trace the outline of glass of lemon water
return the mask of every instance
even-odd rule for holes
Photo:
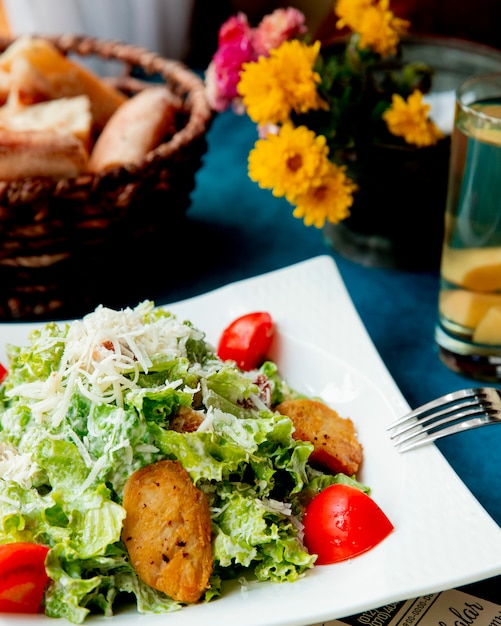
[[[457,90],[455,115],[451,146],[447,200],[445,211],[445,232],[441,262],[438,315],[435,338],[441,360],[454,371],[478,380],[501,383],[501,72],[468,78]]]

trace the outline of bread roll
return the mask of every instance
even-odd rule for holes
[[[48,130],[14,131],[7,129],[0,129],[0,180],[9,181],[31,177],[51,177],[55,178],[74,177],[85,171],[88,159],[88,155],[82,142],[73,136]]]
[[[135,95],[117,109],[97,139],[90,156],[89,165],[89,170],[95,173],[107,170],[114,167],[136,162],[141,159],[151,150],[158,146],[168,135],[172,135],[175,131],[175,119],[176,113],[181,107],[181,100],[165,86],[155,86],[147,88]]]

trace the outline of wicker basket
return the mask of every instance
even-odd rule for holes
[[[177,114],[176,133],[139,162],[98,174],[87,174],[71,179],[30,178],[11,182],[0,181],[0,317],[3,321],[58,318],[81,315],[100,303],[127,301],[134,297],[133,284],[147,276],[159,278],[170,265],[169,250],[176,246],[176,230],[184,218],[195,183],[195,176],[207,147],[205,135],[213,118],[204,93],[203,81],[181,63],[163,58],[144,49],[118,42],[73,35],[46,37],[63,52],[82,57],[92,56],[123,65],[123,73],[115,82],[128,96],[150,83],[133,76],[151,77],[157,82],[163,82],[182,98],[183,108]],[[14,40],[3,38],[0,42],[1,51]]]

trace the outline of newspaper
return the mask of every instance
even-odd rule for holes
[[[311,626],[501,626],[501,605],[472,595],[461,590],[454,589],[444,592],[426,595],[415,599],[393,603],[349,617],[313,625]]]

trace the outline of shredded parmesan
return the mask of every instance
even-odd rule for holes
[[[4,443],[0,443],[0,478],[9,481],[15,482],[25,488],[30,488],[32,483],[32,478],[39,470],[38,465],[34,462],[29,454],[20,454],[13,448]]]
[[[291,505],[288,503],[269,498],[270,499],[263,498],[262,503],[266,510],[277,513],[287,516],[291,516],[292,509]]]
[[[186,342],[191,337],[198,339],[203,336],[199,331],[177,321],[174,316],[161,317],[149,323],[144,323],[144,316],[151,311],[153,304],[146,302],[133,309],[129,308],[117,311],[101,306],[81,320],[77,320],[69,324],[67,335],[59,340],[64,342],[64,350],[58,371],[54,372],[46,381],[25,383],[12,388],[8,393],[9,397],[22,396],[35,401],[30,406],[36,421],[41,422],[48,416],[54,427],[59,426],[67,413],[75,388],[94,405],[105,403],[114,404],[121,409],[124,405],[124,396],[127,391],[136,388],[140,373],[148,373],[152,365],[152,357],[160,353],[170,360],[186,356]],[[46,349],[55,344],[53,336],[47,338]],[[181,383],[172,383],[173,387]]]

